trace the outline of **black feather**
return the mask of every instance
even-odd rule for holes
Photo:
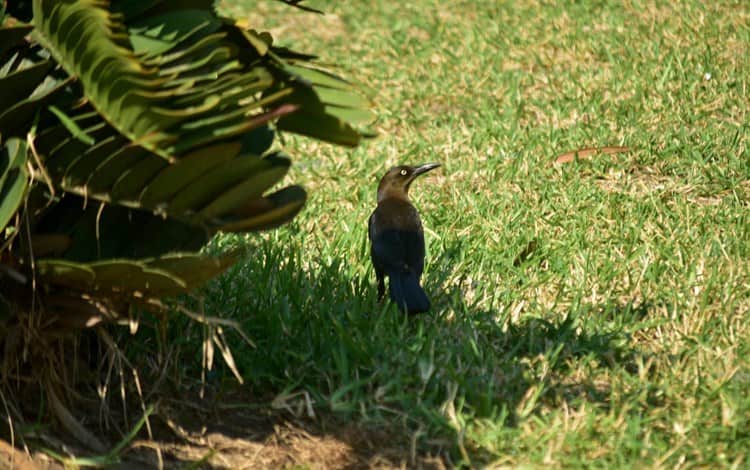
[[[421,313],[430,310],[430,302],[426,294],[420,285],[419,279],[413,271],[403,271],[389,273],[390,293],[391,300],[403,311],[410,313]]]

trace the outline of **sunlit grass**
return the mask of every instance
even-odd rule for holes
[[[233,352],[250,390],[297,410],[307,397],[316,410],[373,423],[394,423],[417,435],[420,446],[448,450],[454,462],[469,457],[474,463],[580,465],[597,459],[605,466],[746,465],[750,438],[750,262],[750,153],[749,148],[750,6],[745,2],[634,2],[438,2],[316,2],[332,15],[321,17],[262,2],[222,1],[223,8],[260,29],[270,28],[281,44],[314,53],[376,92],[379,137],[352,151],[286,136],[284,148],[296,161],[289,178],[310,190],[309,204],[291,224],[272,232],[250,237],[222,236],[212,247],[247,246],[247,258],[205,290],[208,311],[240,320],[257,347],[250,349],[238,340]],[[390,165],[442,162],[442,169],[414,185],[411,192],[427,229],[428,260],[424,284],[435,305],[432,314],[410,319],[377,302],[366,242],[366,219],[373,208],[377,180]],[[571,150],[612,145],[628,146],[630,152],[553,166],[555,155]]]

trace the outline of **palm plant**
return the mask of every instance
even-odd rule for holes
[[[134,306],[154,310],[163,309],[162,298],[188,292],[229,267],[238,256],[230,252],[212,258],[200,250],[216,232],[246,232],[276,227],[297,215],[307,196],[300,186],[271,189],[289,170],[290,159],[271,147],[276,131],[301,134],[336,144],[356,146],[365,134],[355,129],[371,120],[368,103],[349,82],[308,64],[313,57],[274,46],[270,35],[245,28],[215,12],[212,0],[35,0],[0,3],[0,266],[0,345],[5,351],[1,380],[24,376],[53,383],[56,365],[48,352],[57,339],[104,322],[126,322]]]

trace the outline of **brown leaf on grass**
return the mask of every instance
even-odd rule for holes
[[[607,155],[627,152],[631,150],[629,147],[614,146],[610,147],[605,147],[595,148],[595,147],[576,150],[563,153],[557,156],[554,163],[558,164],[571,162],[577,159],[585,159],[597,154],[603,154]]]

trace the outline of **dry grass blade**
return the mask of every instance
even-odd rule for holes
[[[6,276],[10,278],[16,282],[20,284],[26,284],[28,280],[26,276],[11,267],[6,265],[0,264],[0,277]]]
[[[64,331],[88,328],[94,327],[106,319],[116,317],[116,312],[108,308],[102,303],[83,295],[67,294],[61,294],[57,295],[50,295],[45,299],[46,309],[54,314],[58,323]]]
[[[34,157],[34,166],[30,161],[28,164],[29,173],[33,179],[40,180],[44,182],[51,196],[47,200],[46,206],[51,205],[54,198],[56,196],[55,187],[36,149],[35,144],[35,135],[31,132],[27,134],[27,144],[29,147],[31,155]]]
[[[242,338],[246,343],[252,347],[256,346],[246,335],[239,324],[239,323],[233,320],[196,313],[189,310],[180,304],[175,307],[182,313],[190,318],[203,324],[217,326],[225,326],[234,329]],[[156,300],[156,304],[163,308],[167,308],[161,303]]]
[[[104,328],[99,327],[97,330],[98,335],[107,347],[107,355],[109,358],[109,366],[105,383],[101,393],[102,403],[101,413],[105,417],[107,412],[106,401],[107,392],[110,383],[112,371],[115,369],[119,378],[120,390],[120,396],[123,409],[123,416],[126,422],[128,418],[127,403],[127,395],[125,387],[126,382],[123,364],[127,365],[132,370],[134,369],[127,359],[122,353],[116,343],[106,331]]]
[[[121,383],[121,396],[125,413],[127,416],[127,410],[125,406],[126,395],[125,397],[123,364],[128,367],[131,371],[143,414],[141,418],[129,435],[124,438],[115,448],[110,454],[116,455],[121,452],[126,444],[132,441],[140,428],[145,424],[149,438],[153,438],[153,434],[149,417],[153,411],[153,406],[146,406],[140,379],[137,369],[133,366],[124,355],[112,337],[102,328],[98,328],[97,332],[107,346],[111,355],[110,372],[107,376],[107,382],[108,384],[112,367],[116,365]],[[163,459],[160,448],[156,447],[157,460],[161,469],[163,465]],[[105,384],[103,397],[106,396],[107,383]]]
[[[55,415],[60,421],[63,426],[81,443],[96,452],[102,453],[106,452],[106,445],[90,432],[77,420],[73,416],[63,404],[54,390],[54,386],[47,386],[46,390],[50,405]]]
[[[557,156],[554,163],[559,164],[572,162],[576,160],[589,158],[597,154],[602,154],[607,155],[627,152],[630,151],[630,147],[611,146],[613,147],[603,147],[597,148],[595,147],[576,150],[563,153]]]
[[[213,336],[213,341],[221,352],[225,362],[233,373],[240,384],[243,384],[244,382],[237,368],[230,349],[225,340],[221,327],[216,326]]]
[[[139,429],[145,423],[149,439],[153,440],[154,437],[149,417],[153,413],[154,409],[153,405],[146,407],[138,373],[136,369],[132,369],[133,377],[139,397],[140,402],[143,415],[141,419],[134,429],[115,449],[113,452],[121,452],[125,445],[134,439]],[[156,455],[159,469],[163,469],[163,455],[159,446],[155,446]]]
[[[0,449],[0,453],[4,453],[10,457],[9,467],[13,469],[14,463],[17,465],[25,465],[23,459],[27,457],[25,454],[22,454],[15,449],[16,440],[15,433],[15,428],[11,412],[11,407],[16,416],[20,416],[18,412],[12,404],[9,404],[1,390],[0,391],[0,400],[2,401],[6,416],[8,428],[10,436],[10,445],[4,441],[0,440],[1,447],[8,447],[8,449]],[[23,458],[18,459],[18,455],[23,455]],[[0,463],[5,463],[4,460],[0,459]]]
[[[213,345],[214,327],[210,324],[205,326],[205,333],[202,345],[202,358],[201,381],[200,397],[204,398],[206,379],[206,371],[210,371],[212,369],[214,353]]]

